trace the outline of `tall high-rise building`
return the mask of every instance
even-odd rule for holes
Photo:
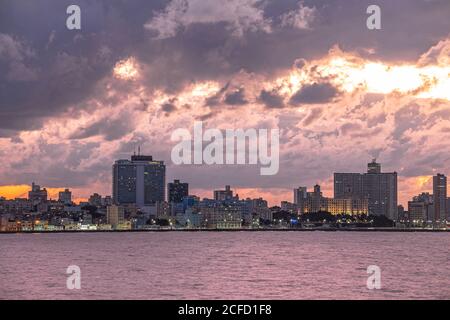
[[[165,178],[166,168],[163,161],[157,161],[153,160],[152,156],[135,155],[129,160],[117,160],[113,166],[113,199],[115,204],[135,204],[139,207],[149,206],[165,200]]]
[[[448,196],[447,198],[447,202],[446,204],[447,208],[446,206],[447,210],[447,220],[450,220],[450,199]]]
[[[442,174],[438,174],[435,176],[433,176],[433,186],[434,218],[434,222],[442,222],[446,220],[447,210],[446,208],[447,204],[447,177]]]
[[[189,194],[189,187],[188,183],[183,183],[179,181],[181,180],[174,180],[174,182],[169,183],[168,186],[168,202],[179,203],[183,202],[183,198],[188,196]]]
[[[369,213],[378,216],[383,215],[392,220],[397,220],[398,211],[397,204],[397,172],[385,173],[381,171],[381,165],[374,160],[368,164],[367,173],[334,173],[334,198],[339,199],[351,198],[352,199],[367,199],[369,206]]]
[[[363,185],[364,183],[364,175],[359,173],[334,173],[334,198],[340,199],[353,198],[359,199],[364,197]]]
[[[299,187],[295,189],[294,190],[294,204],[297,205],[301,205],[304,200],[307,196],[307,187]]]
[[[59,194],[58,201],[64,204],[71,204],[72,202],[72,192],[68,189],[63,190],[65,191],[59,192]]]

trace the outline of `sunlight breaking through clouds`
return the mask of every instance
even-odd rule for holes
[[[136,80],[139,75],[137,63],[134,58],[130,57],[130,58],[118,61],[114,67],[113,72],[115,77],[119,79],[126,80]]]

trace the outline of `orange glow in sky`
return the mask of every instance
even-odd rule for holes
[[[113,70],[113,73],[116,78],[124,80],[135,80],[138,76],[139,75],[137,63],[134,58],[129,58],[127,59],[118,61],[115,66]]]
[[[27,185],[7,185],[5,186],[0,186],[0,197],[3,197],[7,199],[24,198],[28,198],[28,193],[31,189],[31,186]],[[48,193],[48,198],[50,199],[57,200],[60,192],[65,190],[65,188],[46,188]],[[77,203],[81,201],[86,201],[86,198],[73,198],[73,201]],[[40,186],[43,187],[45,186]]]
[[[291,94],[297,91],[305,84],[309,84],[315,81],[314,78],[327,79],[335,86],[347,92],[352,92],[358,89],[361,89],[369,93],[388,94],[396,92],[420,98],[444,99],[450,100],[450,65],[440,66],[435,65],[422,67],[414,65],[390,65],[379,62],[368,61],[350,56],[341,53],[341,56],[330,56],[325,59],[311,63],[318,66],[312,71],[306,67],[299,70],[292,71],[288,76],[277,80],[282,87],[281,92]]]

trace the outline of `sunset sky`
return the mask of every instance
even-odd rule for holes
[[[263,197],[276,205],[282,200],[292,201],[293,187],[321,184],[326,194],[332,196],[333,172],[365,172],[367,164],[373,157],[382,163],[383,171],[397,171],[399,175],[399,201],[404,204],[414,195],[432,189],[432,175],[438,173],[450,174],[450,0],[327,0],[236,0],[50,1],[0,0],[0,196],[8,197],[25,196],[32,181],[49,188],[54,199],[61,188],[70,187],[76,199],[84,199],[94,192],[111,195],[111,166],[115,160],[129,157],[139,145],[142,152],[167,163],[167,183],[174,178],[189,182],[192,194],[212,197],[212,190],[228,184],[242,196]],[[203,120],[204,127],[224,129],[251,128],[280,128],[280,170],[276,176],[260,176],[258,166],[173,165],[170,158],[172,132],[179,127],[192,130],[193,122]],[[76,3],[81,7],[82,30],[66,29],[66,7]],[[368,30],[366,9],[371,4],[378,4],[382,11],[382,30]]]

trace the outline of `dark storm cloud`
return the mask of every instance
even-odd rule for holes
[[[266,107],[271,108],[283,108],[284,104],[283,97],[280,95],[274,90],[270,91],[266,90],[262,90],[260,93],[258,100],[263,103]]]
[[[166,102],[168,103],[164,103],[161,107],[161,110],[167,114],[165,115],[168,115],[177,110],[177,109],[174,103],[170,102]]]
[[[447,36],[450,24],[444,17],[443,11],[450,8],[448,1],[435,1],[424,5],[405,0],[395,1],[379,1],[383,14],[383,29],[379,31],[368,30],[366,26],[366,9],[373,2],[352,0],[346,1],[305,1],[305,5],[316,9],[316,15],[310,29],[303,29],[280,27],[280,16],[296,9],[299,1],[265,1],[264,16],[272,21],[271,32],[258,31],[248,31],[240,38],[234,36],[228,25],[224,22],[212,23],[194,23],[184,26],[171,37],[161,40],[153,39],[151,33],[147,31],[149,39],[136,47],[136,53],[142,61],[147,61],[151,67],[147,79],[149,84],[160,86],[174,93],[192,80],[220,79],[225,81],[240,70],[271,75],[290,67],[299,58],[312,59],[326,54],[333,45],[339,44],[343,50],[356,51],[375,59],[406,60],[415,60],[440,38]],[[407,15],[411,16],[420,15],[421,24],[409,19],[397,20]],[[441,18],[437,23],[440,27],[430,26],[429,21],[433,20],[434,12]],[[408,41],[410,33],[414,33],[414,41]],[[407,25],[399,21],[407,21],[412,22]]]
[[[217,93],[205,99],[205,106],[209,107],[218,105],[219,103],[220,105],[221,100],[228,89],[230,84],[230,82],[227,82]]]
[[[53,187],[82,187],[101,179],[109,180],[110,161],[101,158],[89,165],[79,166],[82,162],[89,159],[95,151],[100,147],[100,143],[85,143],[76,141],[72,141],[68,143],[61,143],[51,144],[44,141],[40,141],[37,146],[40,152],[39,159],[33,154],[15,162],[11,166],[12,169],[21,170],[20,175],[13,171],[7,171],[1,172],[2,178],[15,184],[27,184],[33,181],[38,181],[45,185]],[[45,161],[45,165],[41,164]]]
[[[316,10],[310,29],[300,29],[281,25],[281,17],[298,8],[299,1],[290,0],[261,2],[258,6],[263,10],[264,18],[271,22],[271,31],[249,29],[237,38],[226,22],[188,24],[172,37],[161,40],[156,39],[143,27],[154,15],[164,10],[170,1],[76,1],[82,11],[82,31],[70,31],[65,28],[66,9],[73,1],[42,0],[38,1],[2,0],[0,13],[0,32],[4,39],[0,52],[0,66],[5,72],[0,73],[0,126],[16,130],[25,130],[38,127],[48,118],[58,116],[74,105],[87,106],[82,103],[95,93],[96,83],[109,73],[117,60],[131,55],[149,67],[143,78],[149,88],[161,88],[169,92],[175,93],[188,83],[198,80],[226,80],[240,70],[270,75],[290,67],[297,58],[312,59],[324,54],[337,42],[344,50],[375,49],[373,57],[383,59],[415,59],[440,39],[448,35],[450,2],[445,0],[411,2],[406,0],[391,1],[381,0],[376,2],[382,7],[382,31],[370,31],[365,27],[366,9],[371,1],[348,0],[344,1],[305,0],[304,5]],[[6,45],[6,36],[14,40]]]
[[[155,1],[142,7],[137,1],[128,3],[103,1],[75,1],[81,7],[82,21],[82,30],[71,31],[66,28],[65,21],[67,17],[66,9],[73,1],[60,1],[44,0],[40,1],[6,0],[0,3],[0,68],[6,72],[0,72],[0,127],[15,130],[27,130],[38,129],[44,121],[63,114],[73,106],[78,105],[78,109],[90,107],[84,101],[96,94],[96,83],[109,73],[117,60],[126,56],[131,52],[132,44],[141,41],[144,36],[142,25],[155,9],[161,8],[161,1]]]
[[[112,119],[108,117],[95,122],[84,128],[80,128],[74,133],[68,139],[77,140],[81,140],[96,136],[102,136],[105,140],[110,141],[117,140],[121,138],[127,134],[133,131],[133,124],[130,115],[122,113],[118,118]]]
[[[320,104],[330,102],[337,96],[338,90],[332,85],[328,83],[312,83],[314,84],[304,86],[297,91],[290,99],[290,103],[294,105],[303,104]]]
[[[228,93],[225,96],[224,103],[228,104],[229,105],[244,105],[248,103],[248,101],[245,97],[245,90],[244,88],[240,88],[236,90]]]
[[[0,129],[0,138],[9,138],[14,136],[16,132],[12,130],[4,129]]]

